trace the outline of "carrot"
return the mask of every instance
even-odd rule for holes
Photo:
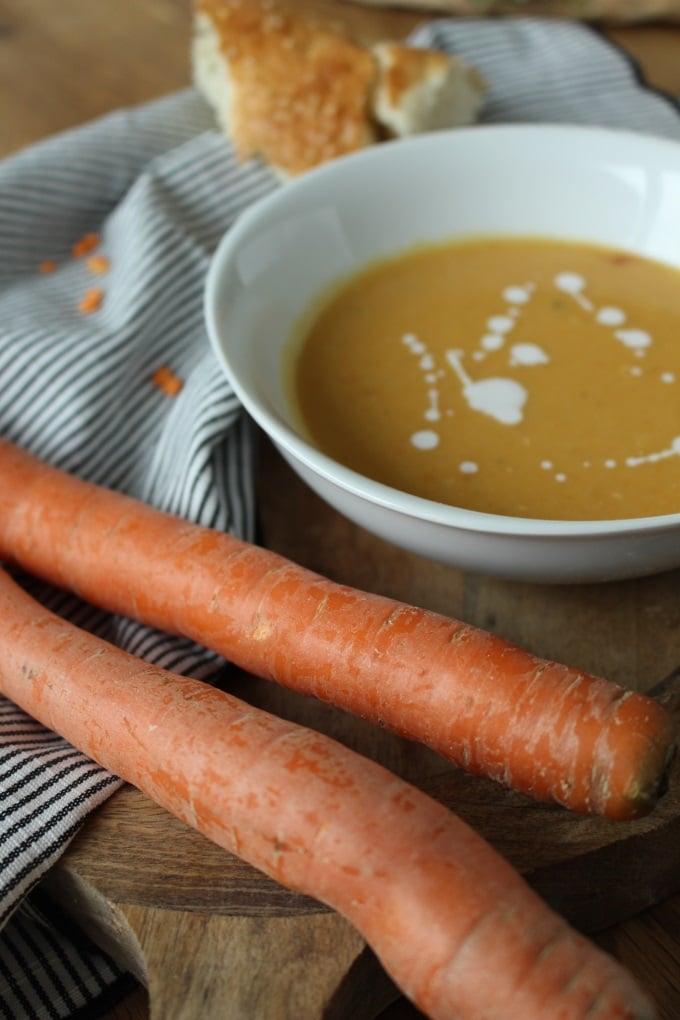
[[[10,443],[0,440],[0,556],[103,608],[147,622],[160,629],[191,638],[251,672],[330,703],[429,746],[474,774],[487,776],[529,796],[614,819],[634,818],[649,811],[659,795],[676,736],[671,718],[655,700],[569,667],[540,659],[494,635],[452,619],[330,581],[267,550],[162,513],[128,497],[89,484],[45,464]]]
[[[42,608],[0,570],[0,690],[23,709],[200,832],[286,886],[319,899],[342,914],[361,932],[399,988],[434,1020],[547,1020],[653,1020],[654,1008],[623,967],[569,927],[479,835],[447,809],[380,766],[327,737],[254,708],[206,684],[166,672],[96,638]]]

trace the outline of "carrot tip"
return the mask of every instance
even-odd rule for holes
[[[57,268],[57,264],[55,260],[51,259],[45,259],[40,263],[38,268],[41,273],[45,274],[49,274],[55,272]]]
[[[651,758],[647,766],[630,786],[627,792],[628,817],[632,819],[642,817],[650,813],[668,790],[671,770],[677,755],[677,748],[675,744],[671,744],[666,750],[665,755],[660,763],[658,756]]]

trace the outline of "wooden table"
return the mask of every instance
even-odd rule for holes
[[[368,969],[356,984],[363,997],[361,1004],[348,997],[337,1018],[377,1016],[394,1019],[418,1016],[408,1004],[392,995],[366,963],[355,935],[335,915],[297,903],[261,953],[263,922],[256,910],[227,929],[213,904],[231,866],[227,857],[157,810],[133,790],[125,790],[111,800],[84,829],[51,879],[53,895],[80,908],[83,921],[151,986],[155,1018],[213,1018],[205,999],[230,981],[243,985],[289,970],[304,975],[322,996],[355,957]],[[261,479],[262,532],[265,543],[334,578],[446,612],[492,629],[548,657],[566,661],[643,690],[680,665],[680,570],[637,582],[566,588],[514,584],[465,574],[399,551],[359,530],[321,504],[290,472],[270,449],[266,447]],[[114,4],[94,4],[86,0],[0,0],[0,155],[118,107],[164,94],[188,84],[189,6],[187,0],[119,0]],[[680,1017],[680,896],[675,895],[631,919],[599,932],[595,937],[628,965],[658,1000],[662,1020]],[[273,708],[324,728],[417,782],[428,774],[424,757],[402,742],[234,674],[231,685]],[[680,26],[609,28],[606,33],[638,59],[651,84],[680,96]],[[299,0],[310,6],[313,2],[375,34],[407,32],[423,16],[402,11],[371,11],[325,0]],[[109,1020],[144,1020],[151,1015],[148,995],[142,988],[109,1015]],[[308,1016],[289,996],[285,1007],[275,1008],[264,999],[257,1015],[272,1020]],[[236,870],[231,879],[251,896],[249,872]],[[140,860],[153,870],[140,892]],[[639,860],[636,881],[644,887],[645,863]],[[311,927],[313,942],[296,944]],[[194,882],[189,890],[184,877],[193,868]]]

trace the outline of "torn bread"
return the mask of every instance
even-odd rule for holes
[[[369,46],[353,41],[339,30],[296,15],[291,10],[276,7],[272,0],[196,0],[192,49],[193,80],[212,107],[220,125],[242,161],[258,155],[282,176],[295,176],[318,165],[381,140],[470,123],[476,119],[483,101],[484,87],[481,78],[461,60],[442,53],[389,42]]]
[[[415,48],[391,42],[374,45],[373,50],[378,66],[377,80],[372,97],[373,117],[395,138],[474,123],[480,113],[486,86],[479,72],[461,59],[436,50]]]
[[[367,107],[376,74],[372,54],[336,33],[264,3],[233,0],[200,0],[197,6],[192,57],[194,81],[210,102],[222,127],[242,160],[257,155],[281,172],[292,176],[323,162],[365,146],[377,138]]]

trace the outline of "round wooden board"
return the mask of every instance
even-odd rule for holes
[[[399,997],[367,946],[348,923],[316,902],[289,892],[209,842],[128,787],[97,812],[44,883],[49,894],[147,987],[153,1020],[183,1020],[210,1014],[229,1020],[275,1016],[281,1020],[372,1020]],[[351,524],[322,503],[292,473],[268,443],[263,441],[260,476],[263,542],[329,577],[458,616],[489,628],[538,652],[614,678],[631,688],[648,689],[680,663],[677,593],[680,589],[680,572],[614,585],[565,588],[517,584],[470,576],[397,550]],[[672,932],[664,933],[666,951],[676,953],[680,899],[668,899],[680,889],[680,762],[676,763],[670,788],[653,815],[632,823],[610,823],[539,804],[458,771],[430,751],[315,701],[229,668],[223,684],[244,700],[325,732],[399,773],[454,809],[512,861],[548,902],[579,928],[602,939],[622,955],[647,932],[645,926],[613,928],[664,900]],[[667,688],[676,712],[680,712],[680,673]],[[667,985],[674,1007],[680,1000],[680,970]],[[636,954],[632,969],[638,970],[645,960]]]

